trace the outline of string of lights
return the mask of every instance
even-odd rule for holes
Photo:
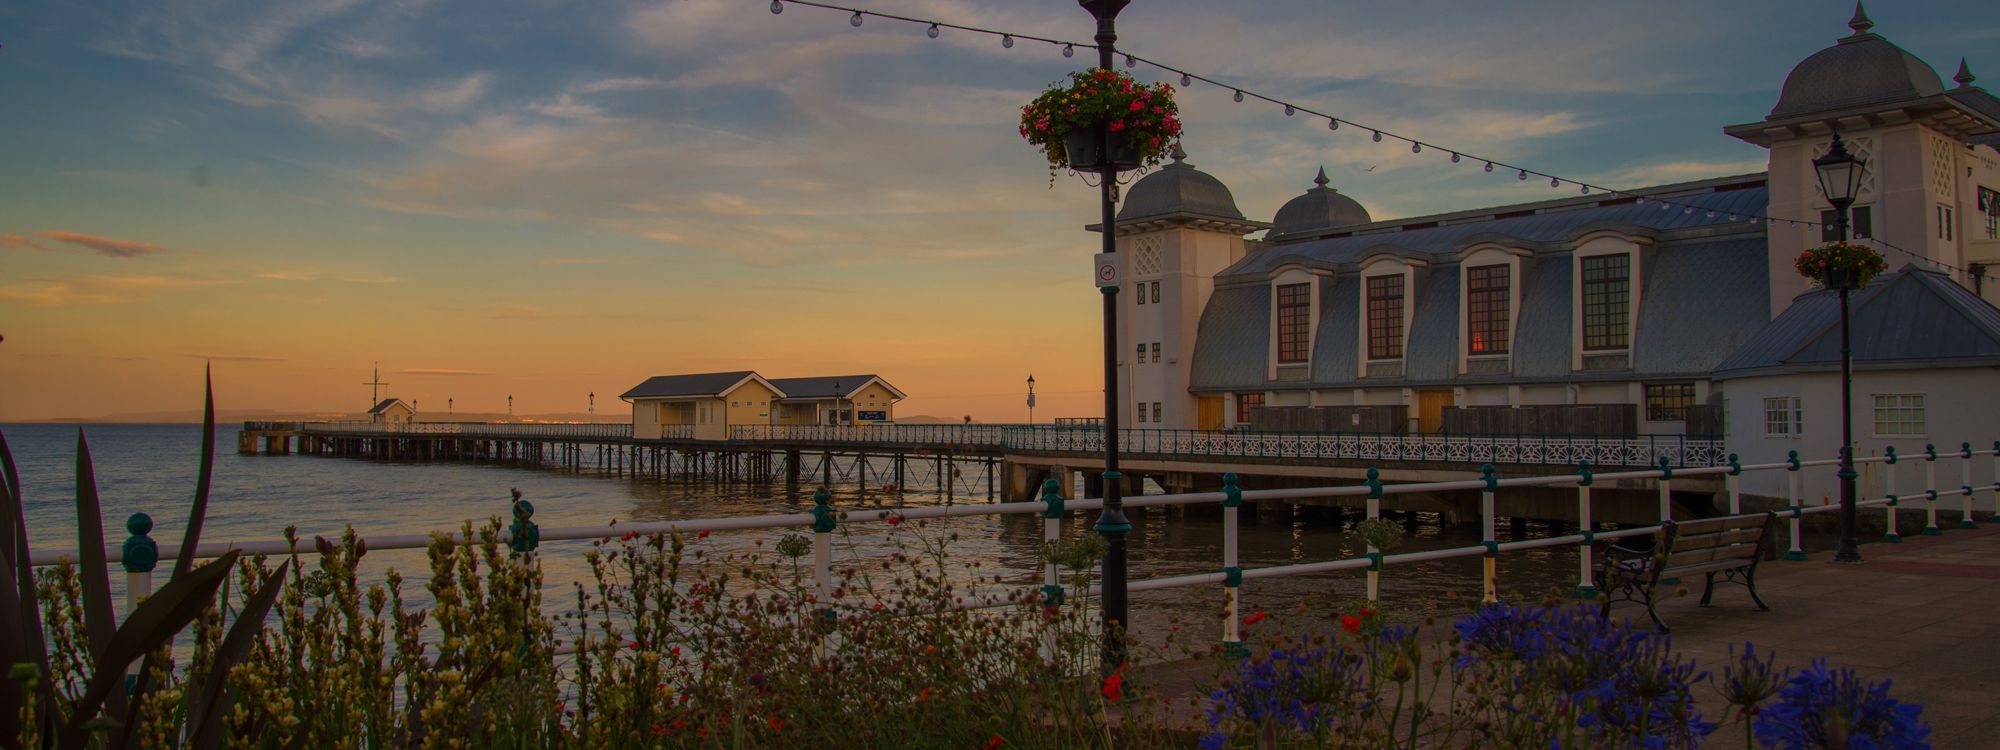
[[[1658,204],[1661,210],[1683,209],[1684,214],[1702,210],[1709,219],[1718,216],[1716,211],[1690,202],[1605,186],[1552,173],[1442,145],[1365,124],[1130,52],[1119,52],[1129,70],[1142,63],[1174,75],[1184,90],[1199,82],[1230,91],[1237,104],[1252,99],[1281,107],[1286,117],[1302,115],[1327,121],[1328,131],[1366,132],[1375,143],[1390,141],[1407,144],[1413,156],[1429,151],[1446,155],[1451,163],[1481,163],[1483,173],[1515,173],[1517,181],[1546,180],[1552,190],[1572,185],[1581,195],[1600,193],[1613,198],[1632,199],[1637,205]],[[927,37],[938,38],[944,28],[1001,38],[1002,47],[1013,49],[1016,40],[1036,41],[1058,47],[1065,57],[1073,57],[1076,48],[1096,49],[1096,45],[873,11],[806,0],[771,0],[770,11],[777,15],[789,4],[850,13],[850,26],[861,27],[866,16],[925,26]],[[1822,221],[1775,217],[1761,213],[1723,213],[1727,219],[1818,230],[1828,226]],[[1971,272],[1874,237],[1858,237],[1854,239],[1899,252],[1936,267],[1965,275]]]

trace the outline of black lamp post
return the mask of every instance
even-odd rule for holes
[[[1854,281],[1846,269],[1830,266],[1823,271],[1825,283],[1836,288],[1840,307],[1842,442],[1838,475],[1841,495],[1840,540],[1834,561],[1838,563],[1862,563],[1856,536],[1856,473],[1853,467],[1851,356],[1849,333],[1849,290]],[[1864,162],[1850,154],[1835,130],[1828,152],[1813,161],[1824,196],[1833,207],[1838,241],[1845,242],[1848,238],[1850,209],[1858,190]]]
[[[1122,510],[1122,474],[1119,469],[1119,417],[1117,305],[1121,285],[1100,287],[1103,296],[1105,397],[1105,468],[1102,481],[1103,507],[1094,529],[1105,538],[1108,547],[1102,562],[1101,595],[1103,628],[1102,669],[1107,676],[1123,665],[1126,659],[1124,632],[1128,624],[1128,579],[1126,538],[1132,527]],[[1098,173],[1100,193],[1102,253],[1115,253],[1115,185],[1118,169],[1112,158],[1108,120],[1101,120],[1097,126],[1097,162],[1084,170]],[[1115,17],[1131,0],[1078,0],[1080,5],[1098,21],[1094,39],[1099,51],[1099,69],[1114,70],[1115,42]]]
[[[511,420],[513,413],[513,398],[511,394],[507,396],[508,416]]]
[[[1028,422],[1031,426],[1034,422],[1032,414],[1034,408],[1036,404],[1036,399],[1034,390],[1035,378],[1030,374],[1027,379],[1027,396],[1026,401]]]
[[[594,422],[597,421],[597,391],[590,391],[590,421]]]

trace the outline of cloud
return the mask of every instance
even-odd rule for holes
[[[142,276],[92,276],[85,279],[86,283],[100,288],[120,290],[149,290],[224,285],[235,283],[227,280],[191,278],[187,277],[154,275]]]
[[[268,356],[252,355],[232,355],[220,354],[186,353],[181,356],[191,358],[212,361],[250,363],[285,362],[286,358]]]
[[[82,289],[70,282],[39,282],[24,284],[16,284],[0,287],[0,300],[16,301],[51,307],[61,306],[114,304],[130,301],[125,298],[107,293]]]
[[[358,284],[384,284],[399,283],[404,280],[400,277],[387,276],[363,277],[329,275],[318,271],[298,270],[281,270],[257,273],[256,278],[270,281],[291,282],[333,281]]]
[[[484,376],[492,374],[487,372],[445,368],[409,368],[397,371],[398,374],[410,375],[460,377],[465,376]]]
[[[61,230],[46,230],[40,233],[44,238],[64,243],[92,249],[105,256],[127,258],[167,252],[168,248],[159,244],[133,240],[117,239]]]
[[[0,235],[0,248],[10,248],[43,250],[48,249],[30,238],[17,235]]]

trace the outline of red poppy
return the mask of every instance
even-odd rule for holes
[[[1340,624],[1343,629],[1350,633],[1358,633],[1361,627],[1362,623],[1361,619],[1353,615],[1340,615]]]
[[[772,730],[777,731],[781,731],[784,726],[784,720],[774,716],[772,717],[768,717],[767,721]]]
[[[1002,736],[996,733],[989,740],[984,747],[984,750],[997,750],[1002,746],[1004,741]]]
[[[1115,669],[1111,676],[1104,678],[1101,688],[1101,692],[1105,699],[1112,702],[1122,702],[1122,687],[1123,673],[1126,665],[1121,663],[1119,667]]]
[[[637,531],[627,531],[620,537],[621,541],[629,541],[637,536]]]
[[[1361,617],[1366,618],[1373,617],[1376,613],[1374,609],[1363,607],[1359,613]]]
[[[697,539],[703,539],[707,538],[710,534],[710,530],[705,530],[700,531],[697,535]]]
[[[931,688],[927,686],[920,689],[920,692],[918,697],[920,702],[927,701],[931,692]]]
[[[1267,617],[1267,613],[1260,611],[1250,616],[1245,618],[1243,622],[1244,625],[1254,625],[1263,620]]]
[[[901,515],[892,515],[887,518],[888,523],[893,526],[899,525],[903,519]]]

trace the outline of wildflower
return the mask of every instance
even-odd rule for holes
[[[1260,611],[1244,619],[1243,624],[1247,626],[1256,624],[1267,618],[1267,613]]]
[[[1138,112],[1144,109],[1145,105],[1144,100],[1136,99],[1129,104],[1129,110],[1133,112]]]
[[[710,534],[710,530],[704,529],[697,534],[697,539],[704,539],[708,538]]]
[[[996,733],[989,740],[984,747],[984,750],[998,750],[1003,744],[1004,740],[1002,736]]]
[[[1125,122],[1121,120],[1115,120],[1110,123],[1108,128],[1110,132],[1120,132],[1124,130],[1126,126]]]
[[[903,521],[903,517],[899,515],[890,515],[887,519],[887,523],[892,526],[897,526]]]
[[[767,717],[767,722],[773,731],[782,731],[785,723],[782,719],[775,716]]]
[[[1857,677],[1851,669],[1830,670],[1823,660],[1815,660],[1810,667],[1792,677],[1778,692],[1777,701],[1762,711],[1753,723],[1760,744],[1791,749],[1830,747],[1898,748],[1924,748],[1931,728],[1922,722],[1920,705],[1900,702],[1888,696],[1890,680],[1870,684]]]
[[[620,536],[620,541],[629,541],[635,538],[637,535],[637,531],[628,531]]]
[[[1341,615],[1339,619],[1342,628],[1351,634],[1359,633],[1362,623],[1361,619],[1353,615]]]
[[[1106,701],[1117,702],[1122,701],[1122,689],[1123,675],[1126,665],[1122,663],[1114,671],[1111,676],[1104,678],[1100,689]]]

